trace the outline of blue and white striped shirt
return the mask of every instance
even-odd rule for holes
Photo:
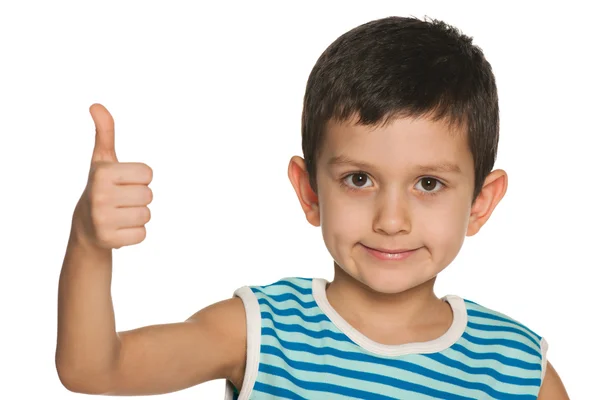
[[[242,287],[235,292],[245,303],[247,322],[247,361],[243,386],[239,393],[227,382],[226,400],[323,399],[329,400],[358,399],[388,400],[407,399],[482,400],[486,399],[521,400],[536,400],[545,371],[547,345],[545,340],[525,326],[504,315],[457,296],[445,296],[453,311],[453,323],[446,333],[433,341],[400,345],[384,345],[371,340],[356,330],[331,307],[325,294],[326,281],[322,279],[288,278],[266,286]]]

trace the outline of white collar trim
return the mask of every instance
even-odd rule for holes
[[[451,295],[444,296],[442,300],[446,301],[451,306],[453,313],[453,321],[449,329],[440,337],[431,341],[410,343],[398,345],[387,345],[376,342],[368,338],[353,327],[339,315],[329,302],[326,295],[326,286],[328,282],[325,279],[315,278],[312,285],[313,296],[317,304],[323,312],[341,332],[348,336],[352,341],[366,350],[379,355],[388,356],[399,356],[411,354],[419,354],[436,353],[448,348],[458,341],[466,329],[467,323],[467,316],[466,307],[463,299],[457,296]]]

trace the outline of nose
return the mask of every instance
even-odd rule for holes
[[[373,231],[387,235],[408,234],[411,230],[411,219],[409,202],[397,191],[394,193],[389,192],[381,195],[377,202],[375,217],[373,223]]]

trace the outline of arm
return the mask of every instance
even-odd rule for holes
[[[538,396],[538,400],[569,400],[569,398],[565,388],[559,376],[553,366],[547,361],[546,373]]]
[[[213,305],[197,313],[184,322],[149,326],[117,334],[111,292],[112,266],[112,250],[139,243],[145,239],[145,224],[151,219],[148,206],[153,196],[148,186],[153,172],[148,166],[138,163],[118,163],[114,148],[114,122],[105,107],[91,106],[90,111],[96,125],[96,141],[87,186],[74,211],[70,235],[59,281],[58,308],[58,330],[56,352],[56,366],[59,378],[65,387],[72,391],[93,394],[128,395],[148,395],[175,391],[217,378],[224,378],[241,387],[245,365],[245,347],[246,343],[245,310],[241,300],[234,298]]]
[[[151,326],[120,333],[121,349],[120,355],[111,379],[112,384],[108,394],[121,395],[159,394],[176,391],[215,379],[226,379],[232,382],[237,388],[241,389],[245,369],[246,347],[245,309],[240,298],[233,298],[212,305],[196,313],[185,322]]]
[[[112,376],[112,385],[108,394],[119,395],[159,394],[176,391],[215,379],[228,379],[240,390],[242,384],[245,366],[245,311],[240,298],[233,298],[210,306],[196,313],[185,322],[172,324],[151,326],[120,333],[121,347],[120,357]]]
[[[59,316],[56,364],[59,377],[65,387],[74,392],[90,394],[121,395],[150,395],[176,391],[215,379],[229,379],[239,390],[244,376],[246,335],[244,306],[239,298],[230,299],[210,306],[198,312],[184,322],[150,326],[116,334],[113,306],[110,296],[110,268],[103,264],[111,258],[103,258],[98,254],[72,243],[67,251],[59,285]]]

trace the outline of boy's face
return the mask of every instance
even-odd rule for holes
[[[293,158],[290,164],[290,176],[308,219],[314,225],[321,226],[325,244],[337,264],[348,274],[377,292],[386,293],[398,293],[417,286],[432,279],[457,256],[466,235],[476,234],[506,190],[506,174],[502,171],[494,171],[487,180],[481,195],[473,204],[474,178],[474,165],[465,132],[450,131],[446,123],[427,120],[401,118],[391,121],[388,125],[376,128],[357,125],[351,122],[340,123],[330,122],[317,164],[318,197],[309,189],[307,176],[301,158]]]

